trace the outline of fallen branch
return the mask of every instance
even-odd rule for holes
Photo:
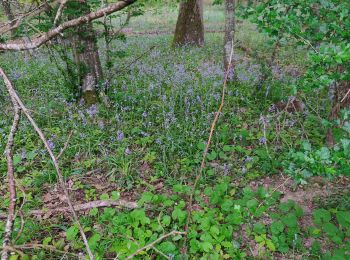
[[[70,199],[68,191],[62,174],[57,160],[50,147],[45,136],[34,120],[31,116],[29,112],[17,94],[12,84],[9,80],[7,76],[0,67],[0,74],[4,79],[6,87],[11,98],[18,103],[18,105],[30,122],[44,144],[44,145],[50,156],[54,165],[58,178],[61,187],[66,197],[67,203],[71,212],[73,219],[77,225],[81,235],[87,251],[91,260],[95,260],[91,250],[86,236],[82,226],[81,225],[72,203]]]
[[[25,42],[23,39],[18,42],[12,43],[8,43],[0,44],[0,50],[18,50],[16,51],[24,50],[35,49],[39,47],[55,37],[67,29],[73,27],[86,23],[88,23],[94,20],[110,14],[120,10],[130,5],[137,0],[122,0],[124,1],[119,1],[108,6],[80,17],[63,23],[55,28],[52,29],[40,36],[35,38],[35,37],[31,38],[29,42]]]
[[[187,233],[185,232],[173,231],[160,237],[151,243],[139,249],[134,253],[126,258],[126,260],[128,260],[132,259],[141,252],[150,248],[155,247],[153,246],[165,239],[171,236],[178,235],[184,235]]]
[[[75,211],[81,211],[90,209],[94,208],[109,207],[118,207],[118,206],[127,208],[132,209],[134,209],[138,207],[136,202],[131,202],[123,200],[99,200],[97,201],[93,201],[81,204],[75,205],[73,206]],[[69,207],[62,207],[60,208],[49,209],[39,210],[33,210],[29,212],[29,215],[35,215],[52,214],[61,213],[69,211]]]
[[[138,208],[138,206],[136,202],[132,202],[124,200],[96,200],[98,201],[93,201],[76,205],[73,206],[75,211],[80,211],[87,210],[95,208],[110,207],[124,207],[129,209],[133,209]],[[47,209],[39,210],[32,210],[27,213],[26,214],[30,216],[38,216],[46,214],[47,215],[51,215],[59,213],[67,212],[71,209],[68,207],[60,207],[58,208]],[[0,213],[0,219],[2,219],[6,218],[6,215],[1,215]]]
[[[8,136],[8,141],[5,150],[7,161],[7,174],[9,190],[10,195],[9,196],[9,204],[7,220],[5,228],[4,236],[3,241],[3,250],[1,256],[1,260],[7,260],[9,256],[9,250],[5,249],[11,244],[11,239],[15,217],[16,203],[16,184],[14,174],[13,157],[13,153],[14,139],[17,132],[20,119],[21,110],[15,98],[11,96],[11,100],[14,111],[13,123],[10,132]],[[6,85],[10,84],[10,82],[6,76],[0,68],[0,73],[4,80]]]

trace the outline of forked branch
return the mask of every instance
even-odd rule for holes
[[[62,174],[57,160],[50,147],[44,134],[38,126],[35,121],[31,116],[28,110],[23,103],[17,94],[12,84],[3,70],[0,67],[0,74],[3,78],[8,92],[10,96],[12,101],[16,103],[26,116],[29,121],[39,136],[43,143],[51,158],[58,176],[59,182],[62,189],[64,193],[70,210],[74,221],[78,227],[80,231],[83,240],[87,251],[91,260],[95,259],[94,257],[88,243],[88,241],[84,231],[80,223],[76,212],[70,199],[68,191]],[[15,197],[11,199],[15,199]],[[6,244],[5,247],[6,249]]]
[[[9,256],[9,250],[7,250],[7,247],[10,246],[13,227],[15,217],[16,203],[16,186],[14,172],[13,159],[13,155],[14,139],[17,132],[20,119],[21,110],[15,98],[11,96],[11,100],[14,111],[13,123],[8,137],[8,141],[5,150],[7,161],[7,174],[9,190],[9,206],[7,220],[5,228],[3,243],[3,248],[1,256],[1,260],[7,260]],[[4,78],[6,84],[11,84],[5,75],[5,78],[3,72],[0,67],[0,73]]]

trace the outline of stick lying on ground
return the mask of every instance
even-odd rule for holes
[[[133,209],[138,208],[138,206],[136,202],[132,202],[124,200],[96,200],[98,201],[93,201],[76,205],[73,206],[75,211],[81,211],[95,208],[110,207],[124,207],[129,209]],[[69,212],[69,207],[60,207],[56,208],[39,210],[32,210],[25,214],[32,216],[38,216],[46,214],[50,214],[49,215],[58,213]],[[0,214],[0,219],[4,219],[8,217],[5,215]]]

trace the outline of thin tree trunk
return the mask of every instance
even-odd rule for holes
[[[188,45],[188,44],[192,45],[203,46],[204,44],[204,35],[203,12],[203,0],[183,0],[180,4],[180,8],[174,36],[174,40],[173,44],[176,46]]]
[[[102,67],[100,61],[97,43],[96,34],[94,30],[91,21],[90,23],[84,24],[77,27],[72,42],[75,62],[78,68],[78,73],[80,84],[80,91],[79,96],[84,99],[87,105],[89,105],[97,103],[97,89],[96,87],[99,81],[103,79]],[[80,14],[86,14],[90,12],[89,7],[84,3],[80,3],[80,10],[77,12]]]
[[[2,6],[4,10],[4,12],[9,22],[11,27],[15,24],[15,20],[14,22],[15,17],[12,11],[11,6],[9,0],[0,0]],[[16,30],[15,29],[11,29],[11,32],[12,36],[14,35]]]
[[[226,72],[229,68],[229,64],[233,61],[230,60],[233,47],[233,44],[235,32],[235,0],[225,0],[225,26],[224,47],[224,67]],[[234,70],[234,66],[231,65],[230,71],[230,75]]]

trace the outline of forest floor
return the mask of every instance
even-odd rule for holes
[[[217,6],[205,10],[206,42],[203,48],[187,47],[174,49],[170,47],[177,10],[149,10],[144,16],[133,18],[125,32],[126,40],[115,39],[112,43],[113,68],[106,71],[105,76],[110,79],[108,93],[111,107],[101,105],[89,107],[69,100],[71,94],[60,71],[65,66],[53,46],[28,53],[2,53],[0,64],[9,74],[18,92],[49,140],[50,145],[56,154],[64,150],[60,163],[74,205],[100,205],[79,210],[80,220],[89,238],[90,246],[99,259],[124,259],[145,245],[174,230],[183,232],[188,214],[186,207],[201,160],[211,124],[220,101],[224,75],[222,64],[222,31],[224,12]],[[268,78],[264,79],[265,65],[273,49],[268,43],[267,37],[261,34],[248,22],[238,22],[236,51],[234,58],[236,69],[236,81],[229,83],[223,111],[217,124],[199,187],[194,194],[193,214],[188,233],[187,251],[191,259],[349,259],[350,219],[350,184],[347,172],[333,177],[329,158],[323,159],[330,152],[323,146],[327,128],[320,120],[325,117],[329,106],[326,93],[319,91],[310,96],[299,92],[296,96],[306,107],[302,110],[288,108],[288,97],[294,95],[293,82],[305,71],[304,50],[286,45],[278,49],[275,61]],[[20,212],[15,224],[16,249],[34,259],[77,259],[84,246],[66,208],[65,197],[60,187],[52,164],[46,151],[27,121],[23,118],[16,141],[15,166],[18,189]],[[184,235],[174,235],[138,253],[138,259],[181,259]],[[0,151],[4,150],[12,113],[4,88],[0,87]],[[3,181],[0,185],[0,220],[6,215],[8,203],[7,183]],[[5,180],[6,160],[0,157],[0,176]],[[100,53],[105,63],[105,49],[102,39]],[[0,235],[4,228],[4,222],[0,222]],[[320,175],[327,171],[331,172],[325,177]]]

